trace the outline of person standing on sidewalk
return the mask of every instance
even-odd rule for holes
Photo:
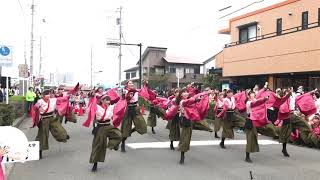
[[[32,106],[33,106],[36,95],[33,90],[33,87],[29,87],[29,89],[26,94],[26,111],[27,117],[30,112]]]

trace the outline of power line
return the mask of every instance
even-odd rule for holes
[[[19,4],[21,13],[22,13],[24,18],[25,18],[25,15],[24,10],[20,1],[21,0],[17,0]]]
[[[129,47],[130,46],[126,46],[126,47],[129,51],[132,56],[138,59],[138,58],[133,52],[130,47],[129,49]],[[123,34],[122,32],[122,37],[125,44],[127,44],[127,43]]]

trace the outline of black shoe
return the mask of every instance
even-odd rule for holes
[[[222,149],[226,149],[225,144],[224,146],[224,142],[220,142],[220,146]]]
[[[66,125],[68,121],[66,120],[68,119],[65,119],[65,123]]]
[[[117,146],[113,148],[115,151],[118,151],[119,147],[120,146]]]
[[[219,139],[220,138],[217,133],[216,131],[215,133],[215,138]]]
[[[68,134],[66,138],[68,141],[70,138],[70,136]]]
[[[121,145],[121,152],[126,152],[125,146],[125,142],[123,141]]]
[[[279,136],[277,136],[273,137],[274,140],[278,140],[279,138]]]
[[[246,157],[245,160],[246,162],[251,163],[252,163],[252,159],[251,161],[250,157]]]
[[[94,172],[98,171],[97,170],[97,163],[94,163],[94,164],[91,171]]]
[[[286,150],[282,150],[283,155],[286,157],[290,157],[290,156]]]
[[[156,134],[154,128],[152,128],[152,134]]]
[[[173,141],[171,141],[170,145],[170,149],[172,150],[176,150],[175,149],[173,145]]]
[[[179,162],[181,165],[184,164],[184,158],[185,160],[184,153],[185,152],[181,152],[180,162]]]
[[[42,159],[42,150],[40,150],[39,153],[39,159]]]

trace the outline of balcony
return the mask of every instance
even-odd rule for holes
[[[289,73],[295,72],[318,71],[320,67],[320,45],[318,38],[320,35],[319,22],[308,24],[307,28],[302,26],[293,28],[276,33],[267,34],[257,37],[253,40],[246,43],[241,43],[237,42],[228,44],[221,54],[217,58],[217,67],[223,67],[223,77],[240,76],[266,74]]]

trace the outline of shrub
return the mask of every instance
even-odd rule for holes
[[[9,104],[10,105],[6,104],[0,104],[0,126],[11,126],[15,118],[14,107],[13,105]]]

